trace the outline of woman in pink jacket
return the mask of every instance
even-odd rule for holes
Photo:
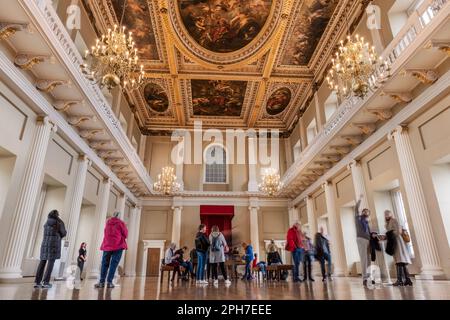
[[[105,279],[107,282],[107,288],[114,288],[113,280],[117,268],[121,259],[123,251],[127,249],[127,245],[126,240],[128,235],[128,231],[124,222],[118,218],[120,213],[116,212],[112,218],[107,221],[104,231],[104,236],[102,244],[100,248],[103,252],[101,267],[101,271],[99,283],[94,286],[97,288],[105,288]]]

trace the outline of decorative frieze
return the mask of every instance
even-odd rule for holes
[[[23,70],[31,70],[35,65],[48,61],[52,62],[54,59],[50,56],[43,55],[39,55],[23,53],[18,53],[20,54],[17,54],[14,60],[14,65],[19,68]]]

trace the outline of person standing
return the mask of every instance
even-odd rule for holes
[[[321,267],[322,281],[325,282],[327,278],[331,280],[332,268],[331,254],[329,241],[324,232],[324,228],[321,226],[318,233],[316,234],[315,239],[316,256],[319,261]],[[325,268],[325,262],[327,262],[327,274]]]
[[[302,282],[302,279],[300,277],[300,265],[303,260],[304,250],[303,239],[303,235],[301,229],[301,223],[297,222],[288,230],[287,237],[286,246],[286,250],[291,252],[293,260],[294,265],[293,272],[293,282]]]
[[[312,242],[310,238],[305,234],[304,241],[305,255],[304,253],[303,267],[304,281],[308,280],[309,278],[309,281],[313,282],[315,281],[312,275],[312,264],[314,257],[314,247]]]
[[[46,222],[44,226],[44,233],[40,251],[40,262],[37,269],[34,288],[38,289],[42,288],[47,289],[51,288],[50,280],[55,261],[56,260],[61,258],[61,241],[67,234],[64,223],[59,217],[59,212],[56,210],[52,210],[49,214]]]
[[[357,243],[361,264],[361,269],[363,280],[363,285],[367,287],[367,282],[370,276],[369,270],[368,269],[370,264],[369,259],[370,242],[371,234],[369,222],[370,212],[369,208],[365,208],[360,211],[360,205],[364,195],[361,195],[356,204],[355,209],[355,225],[356,229]]]
[[[386,247],[386,251],[390,250],[387,248],[392,248],[390,253],[393,252],[394,261],[396,265],[397,277],[397,281],[392,285],[397,286],[412,286],[413,284],[411,280],[410,275],[407,268],[407,265],[411,264],[411,259],[410,254],[403,238],[402,233],[404,232],[397,219],[395,218],[390,210],[384,211],[385,217],[386,236],[388,243]]]
[[[209,237],[209,240],[211,245],[210,250],[209,261],[211,265],[212,271],[212,276],[214,285],[218,285],[218,268],[219,266],[225,281],[226,286],[232,283],[227,276],[227,272],[225,266],[225,253],[228,253],[229,249],[225,238],[221,232],[220,233],[219,227],[216,225],[212,227],[212,231]]]
[[[197,256],[196,284],[203,284],[207,285],[208,281],[204,280],[204,275],[206,259],[206,255],[210,244],[208,237],[206,235],[206,225],[202,224],[198,227],[198,232],[195,241],[195,245]]]
[[[253,280],[252,273],[251,275],[251,270],[252,262],[254,258],[253,248],[250,244],[246,244],[245,242],[243,243],[242,244],[243,249],[244,247],[245,253],[243,259],[245,262],[245,273],[243,277],[242,276],[242,280]]]
[[[83,280],[82,275],[84,267],[84,265],[87,260],[87,245],[84,241],[80,246],[79,253],[77,260],[77,265],[79,269],[80,274],[80,278],[81,282]]]
[[[122,257],[123,251],[127,249],[127,245],[126,240],[128,236],[128,231],[126,225],[119,217],[120,213],[119,212],[115,212],[112,218],[107,221],[104,230],[104,236],[100,250],[103,251],[103,255],[101,265],[101,269],[99,283],[95,284],[95,288],[105,288],[105,281],[107,281],[107,288],[114,288],[113,280],[118,266]]]

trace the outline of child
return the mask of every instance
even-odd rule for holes
[[[253,269],[256,269],[258,266],[264,278],[266,277],[266,263],[263,261],[259,261],[258,263],[258,256],[256,252],[254,255],[253,265]]]
[[[245,262],[246,263],[245,268],[245,273],[242,279],[243,280],[253,280],[253,278],[251,274],[251,267],[254,256],[253,251],[253,249],[251,245],[247,245],[246,243],[242,243],[242,247],[244,248],[245,252],[243,259]]]

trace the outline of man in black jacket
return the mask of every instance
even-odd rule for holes
[[[316,256],[320,263],[322,276],[322,281],[326,281],[328,276],[331,281],[331,268],[332,264],[331,259],[331,253],[329,243],[329,241],[324,234],[324,228],[320,226],[319,232],[315,236],[315,240]],[[325,261],[327,261],[328,272],[326,275],[325,268]]]
[[[208,251],[210,244],[208,237],[206,235],[206,225],[201,224],[198,229],[199,231],[196,236],[195,242],[195,246],[197,254],[197,258],[196,283],[201,284],[207,285],[208,281],[204,280],[204,272],[206,260],[206,255]]]

